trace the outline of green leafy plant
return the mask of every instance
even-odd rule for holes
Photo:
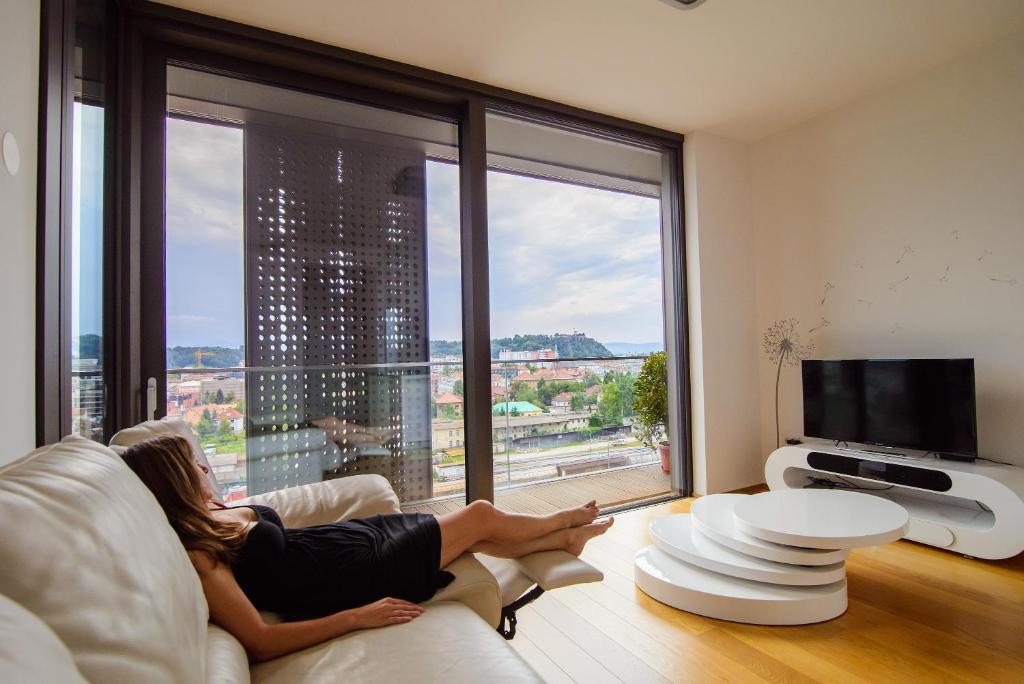
[[[651,354],[646,358],[633,387],[633,408],[636,414],[634,424],[639,426],[633,430],[642,443],[652,449],[663,435],[668,440],[668,398],[667,375],[667,357],[665,352],[657,352]]]

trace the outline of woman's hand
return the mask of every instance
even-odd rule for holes
[[[385,598],[351,611],[355,619],[354,629],[367,629],[408,622],[421,614],[424,609],[420,606],[397,598]]]

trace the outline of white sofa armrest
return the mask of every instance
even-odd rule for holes
[[[379,475],[368,474],[343,477],[251,496],[240,503],[265,505],[275,509],[287,527],[303,527],[383,514],[400,513],[398,498],[387,479]]]

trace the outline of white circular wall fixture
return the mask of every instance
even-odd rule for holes
[[[12,132],[8,131],[4,133],[2,141],[2,154],[4,165],[10,175],[15,176],[19,170],[20,164],[20,154],[16,138]]]

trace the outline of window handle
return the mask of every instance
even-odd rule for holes
[[[150,377],[147,382],[146,399],[146,414],[148,420],[154,420],[157,406],[157,381],[155,377]]]

